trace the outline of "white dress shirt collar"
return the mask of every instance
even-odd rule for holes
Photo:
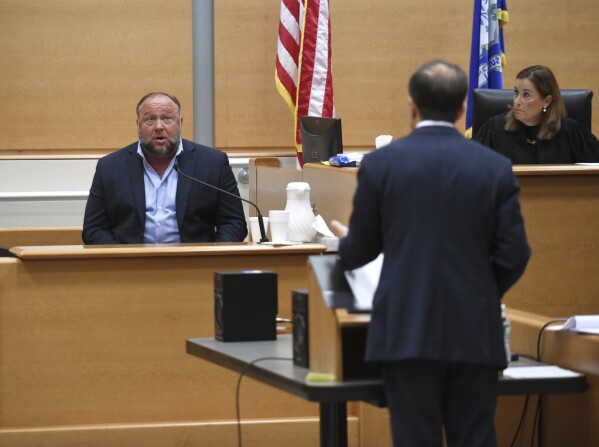
[[[444,121],[426,120],[421,120],[423,121],[419,121],[416,125],[416,128],[432,126],[441,126],[454,128],[455,127],[453,123]]]

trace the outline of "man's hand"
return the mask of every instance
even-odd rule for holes
[[[336,220],[332,220],[330,226],[331,224],[331,230],[340,238],[342,238],[346,236],[348,232],[348,227],[345,225]]]

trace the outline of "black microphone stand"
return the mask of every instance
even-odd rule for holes
[[[190,176],[182,172],[179,167],[178,163],[175,163],[173,168],[177,172],[184,177],[208,187],[212,188],[248,203],[253,206],[256,210],[258,215],[258,220],[261,238],[259,243],[269,242],[269,240],[266,236],[266,232],[264,226],[263,217],[257,205],[250,201],[232,193],[200,180]]]

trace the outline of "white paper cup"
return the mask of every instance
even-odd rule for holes
[[[281,243],[286,241],[287,237],[289,218],[289,211],[283,210],[270,210],[269,213],[269,221],[270,227],[271,239],[273,243]]]
[[[261,239],[261,236],[258,217],[250,217],[249,220],[250,229],[251,237],[252,242],[258,243]],[[268,228],[269,218],[267,217],[263,217],[263,222],[265,233]]]

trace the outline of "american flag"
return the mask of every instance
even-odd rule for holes
[[[281,7],[275,76],[275,81],[278,91],[291,109],[294,120],[294,143],[296,147],[299,166],[303,165],[299,117],[306,116],[334,117],[331,53],[331,42],[329,8],[329,0],[281,0]]]

